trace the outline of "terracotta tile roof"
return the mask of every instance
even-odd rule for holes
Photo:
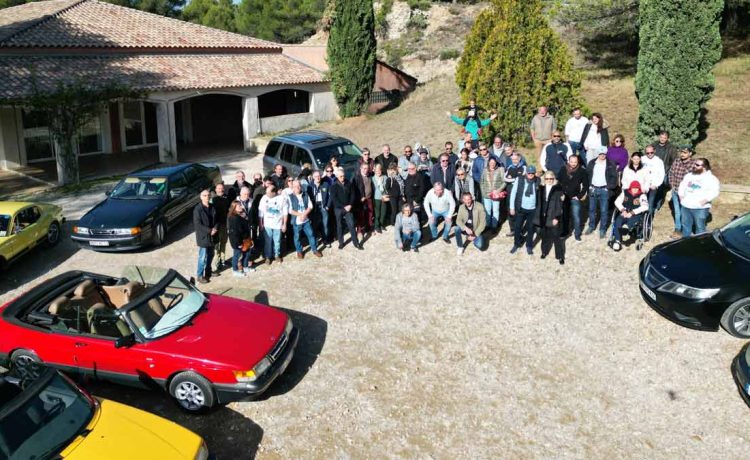
[[[155,48],[165,49],[204,48],[250,48],[280,52],[281,46],[275,43],[187,22],[95,0],[50,0],[39,2],[34,2],[2,10],[0,22],[0,48]]]
[[[53,90],[59,82],[79,78],[94,84],[115,81],[149,92],[200,89],[211,89],[255,86],[315,83],[327,81],[323,74],[282,54],[138,54],[130,55],[72,56],[0,56],[0,98],[20,98],[31,93],[32,69],[41,90]]]

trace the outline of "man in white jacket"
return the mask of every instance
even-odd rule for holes
[[[720,190],[719,180],[712,174],[709,161],[705,158],[699,158],[694,161],[692,173],[688,173],[679,184],[678,195],[681,203],[682,233],[683,237],[687,237],[693,234],[693,228],[695,225],[695,234],[706,232],[706,222],[711,206],[711,202],[718,197]]]
[[[432,238],[436,239],[438,235],[437,224],[438,226],[438,219],[442,217],[444,219],[443,240],[445,243],[449,243],[450,232],[452,225],[452,217],[455,210],[455,201],[451,193],[445,191],[444,186],[441,182],[435,182],[432,189],[428,191],[423,202],[424,208],[428,217],[428,222],[431,232]]]
[[[660,188],[664,182],[665,174],[664,162],[656,155],[654,146],[650,145],[645,148],[646,155],[642,158],[642,162],[648,173],[648,180],[649,190],[647,191],[649,212],[652,217],[661,204],[657,202]]]

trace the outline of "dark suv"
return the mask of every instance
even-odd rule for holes
[[[276,164],[280,164],[285,167],[289,175],[296,176],[300,173],[304,164],[309,162],[312,166],[312,170],[322,170],[334,155],[338,156],[340,165],[344,167],[347,177],[351,177],[358,168],[358,161],[361,156],[361,149],[348,139],[340,137],[321,131],[305,131],[275,136],[266,147],[263,164],[265,174],[271,174]]]

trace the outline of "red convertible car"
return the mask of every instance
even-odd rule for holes
[[[0,361],[10,360],[10,365],[19,371],[35,362],[42,362],[65,371],[123,384],[166,389],[183,410],[196,413],[204,411],[218,403],[225,403],[262,393],[285,370],[292,358],[298,339],[298,331],[286,313],[270,307],[224,296],[202,293],[175,271],[130,266],[121,278],[78,271],[67,272],[37,286],[0,309]]]

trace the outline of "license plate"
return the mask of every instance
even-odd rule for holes
[[[109,246],[109,242],[107,241],[89,241],[90,246],[95,246],[102,247]]]
[[[642,289],[647,295],[649,297],[653,300],[656,301],[656,294],[641,281],[640,284],[640,285]]]

